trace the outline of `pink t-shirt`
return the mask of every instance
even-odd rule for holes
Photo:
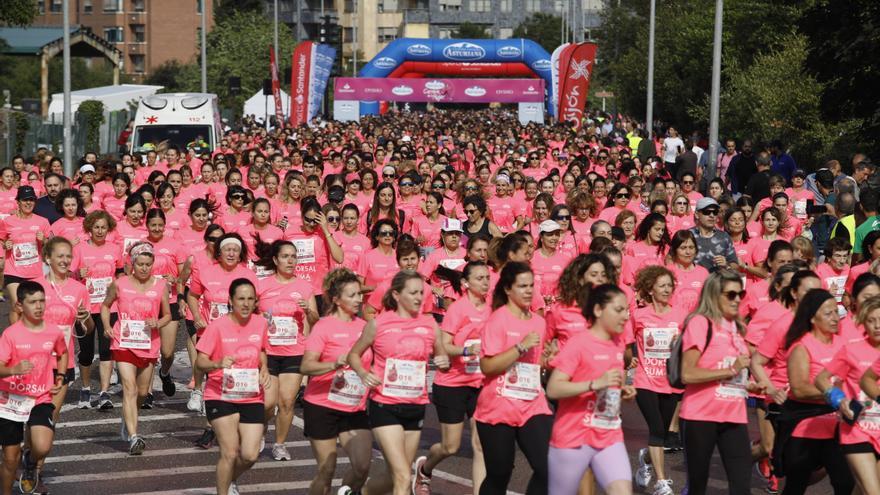
[[[787,311],[770,325],[765,332],[763,340],[758,345],[757,350],[764,358],[768,359],[768,363],[764,366],[768,373],[770,380],[774,387],[781,390],[787,388],[788,384],[787,365],[788,350],[784,348],[786,334],[794,316],[791,311]]]
[[[230,369],[219,369],[208,372],[203,399],[246,404],[262,403],[264,396],[263,388],[259,383],[259,374],[261,354],[264,350],[267,323],[264,317],[257,314],[251,314],[244,326],[233,321],[229,315],[225,315],[209,324],[196,345],[196,350],[207,355],[212,361],[219,362],[226,356],[231,356],[235,359]]]
[[[545,318],[547,329],[547,340],[556,338],[561,349],[571,338],[587,329],[589,326],[583,316],[579,307],[565,305],[560,302],[554,302],[547,310],[545,314]]]
[[[382,300],[385,294],[390,288],[393,277],[397,272],[388,272],[388,276],[378,284],[374,290],[369,295],[366,302],[379,313],[384,311]],[[426,281],[423,285],[423,298],[421,308],[422,313],[427,314],[432,312],[435,307],[435,298],[430,283]]]
[[[871,262],[864,262],[851,267],[849,273],[846,283],[845,288],[846,292],[851,294],[855,280],[862,274],[868,272],[870,268]]]
[[[42,261],[40,253],[42,242],[38,241],[36,234],[40,231],[44,237],[44,241],[49,239],[50,227],[48,222],[45,218],[32,214],[27,218],[20,218],[16,215],[11,215],[0,221],[0,240],[11,240],[13,244],[12,249],[5,250],[6,261],[4,270],[6,275],[29,279],[34,279],[42,275]]]
[[[514,316],[505,305],[492,312],[483,328],[481,336],[481,356],[491,357],[504,352],[513,347],[531,332],[536,332],[540,339],[540,344],[519,357],[503,374],[485,377],[482,389],[478,398],[474,418],[478,421],[492,425],[503,424],[515,427],[523,426],[532,416],[543,414],[547,415],[551,414],[543,389],[540,383],[542,349],[547,340],[546,325],[544,319],[534,312],[528,320],[522,320]]]
[[[667,228],[671,236],[672,235],[681,230],[687,230],[695,226],[694,218],[692,214],[686,214],[682,216],[671,214],[666,217],[667,223]]]
[[[368,250],[361,258],[356,273],[365,278],[365,285],[375,287],[382,281],[390,276],[396,274],[399,269],[394,250],[390,250],[389,254],[384,254],[379,247]]]
[[[415,318],[400,317],[395,311],[387,311],[378,315],[374,321],[376,326],[375,337],[372,345],[373,357],[371,372],[381,380],[382,384],[371,391],[371,400],[385,404],[428,404],[427,377],[427,368],[433,352],[436,324],[430,315],[421,315]]]
[[[51,224],[49,230],[52,236],[59,236],[67,239],[71,241],[78,239],[81,241],[88,239],[90,235],[83,231],[83,217],[75,217],[71,219],[63,217]]]
[[[747,424],[746,407],[748,370],[744,369],[733,379],[686,385],[681,404],[680,417],[684,419],[713,422]],[[696,366],[706,369],[726,369],[731,367],[738,356],[748,354],[748,348],[744,339],[739,335],[734,321],[713,322],[713,335],[707,347],[706,338],[708,334],[708,321],[703,315],[697,315],[689,321],[684,332],[682,342],[682,353],[694,348],[701,352]]]
[[[14,214],[19,207],[15,198],[17,194],[17,189],[13,187],[7,190],[0,186],[0,221],[7,216]]]
[[[310,377],[304,395],[304,400],[313,404],[346,412],[365,411],[368,391],[356,373],[347,365],[333,372]],[[334,362],[342,355],[348,354],[354,344],[359,338],[366,322],[356,317],[350,322],[343,321],[334,316],[326,316],[315,324],[305,341],[305,352],[313,352],[319,354],[318,361],[323,362]],[[372,360],[372,351],[368,348],[361,357],[365,367],[369,367]]]
[[[129,276],[123,276],[115,281],[116,286],[117,304],[119,318],[114,326],[111,344],[111,350],[129,351],[136,356],[146,359],[157,359],[159,355],[160,338],[159,329],[146,327],[145,321],[149,319],[156,319],[160,318],[162,301],[167,289],[164,280],[156,277],[152,277],[152,284],[143,292],[134,286]]]
[[[243,211],[233,213],[226,209],[226,211],[220,212],[214,219],[214,223],[216,223],[223,227],[225,232],[239,232],[248,226],[251,222],[251,212]]]
[[[653,305],[648,305],[634,311],[629,322],[629,332],[626,341],[636,343],[639,358],[634,381],[634,387],[664,394],[681,392],[670,386],[667,375],[667,361],[671,354],[671,346],[673,341],[680,333],[687,314],[683,309],[673,306],[665,314],[657,314]]]
[[[441,234],[440,230],[447,216],[443,215],[438,215],[437,220],[431,221],[426,215],[418,215],[413,218],[412,229],[412,235],[416,240],[423,236],[424,240],[418,244],[422,247],[436,248],[440,246],[441,238]]]
[[[852,314],[847,314],[842,318],[840,318],[838,326],[838,335],[844,339],[845,344],[850,344],[858,342],[866,338],[866,333],[863,327],[857,325],[853,319]]]
[[[621,391],[619,386],[586,393],[559,400],[550,441],[550,445],[556,448],[578,448],[584,444],[598,450],[623,441],[622,421],[620,416],[621,408]],[[573,383],[599,379],[606,371],[617,369],[624,373],[624,345],[621,339],[601,340],[588,331],[575,335],[551,362],[556,371],[567,374]]]
[[[177,279],[180,274],[180,269],[187,260],[190,253],[175,236],[174,232],[167,232],[160,241],[156,242],[150,241],[154,248],[154,262],[152,270],[152,275],[163,276],[171,276]],[[167,283],[169,290],[170,297],[175,298],[177,294],[176,283]]]
[[[703,285],[709,274],[707,270],[701,266],[692,264],[690,269],[683,269],[676,263],[672,263],[666,267],[671,270],[675,276],[676,283],[675,290],[672,295],[671,302],[673,306],[677,306],[683,309],[687,312],[693,311],[697,306]]]
[[[254,224],[250,223],[236,231],[241,235],[247,248],[249,260],[254,261],[258,259],[256,252],[256,241],[258,235],[261,242],[270,244],[277,240],[281,240],[285,237],[283,231],[278,227],[271,224],[266,224],[262,229],[256,230]]]
[[[817,267],[815,271],[822,283],[822,287],[830,292],[834,296],[838,303],[841,303],[843,294],[844,294],[847,280],[849,277],[850,268],[848,264],[840,271],[835,270],[827,263],[822,263]]]
[[[510,197],[497,197],[493,196],[487,200],[488,214],[490,218],[499,228],[502,232],[507,233],[512,232],[515,224],[519,209],[517,201]]]
[[[74,344],[75,336],[73,330],[76,319],[77,309],[81,306],[86,307],[89,303],[88,294],[84,285],[77,281],[69,278],[59,285],[48,281],[43,276],[33,280],[39,284],[45,289],[46,304],[44,314],[44,322],[58,326],[64,335],[68,348],[69,356],[75,356],[75,348]],[[76,364],[76,359],[68,359],[68,369],[73,369]]]
[[[268,329],[266,351],[268,355],[279,356],[302,356],[304,349],[306,315],[298,303],[302,301],[307,301],[314,295],[310,284],[300,279],[294,279],[288,283],[280,283],[275,276],[269,276],[260,280],[257,286],[257,294],[259,302],[259,309],[269,322]]]
[[[94,244],[89,240],[76,245],[73,250],[73,256],[70,268],[71,272],[78,276],[82,267],[87,269],[86,277],[82,280],[85,284],[89,297],[89,308],[91,314],[99,314],[101,305],[104,301],[109,286],[115,278],[116,270],[123,268],[118,246],[108,241],[99,246]]]
[[[484,304],[479,310],[472,302],[466,294],[449,306],[441,326],[442,331],[452,336],[453,346],[467,347],[480,342],[480,335],[482,328],[491,312],[490,305]],[[436,373],[434,384],[450,387],[480,387],[483,382],[483,376],[480,370],[479,359],[478,355],[452,357],[450,369],[444,373]]]
[[[345,254],[341,266],[357,272],[360,264],[360,260],[371,247],[370,239],[366,236],[358,232],[351,236],[347,235],[341,229],[333,234],[334,238]]]
[[[118,222],[123,222],[124,207],[127,196],[117,197],[111,192],[109,195],[105,196],[101,199],[101,209],[108,213]]]
[[[850,425],[845,422],[839,422],[841,444],[855,444],[865,442],[875,442],[880,441],[880,405],[862,391],[860,384],[861,377],[880,357],[880,350],[872,346],[866,338],[857,342],[842,346],[829,362],[825,365],[825,369],[835,376],[843,379],[843,389],[849,399],[862,401],[866,407],[860,415],[856,425]]]
[[[815,200],[815,196],[814,193],[805,188],[797,191],[792,188],[787,188],[785,191],[789,198],[792,212],[795,217],[801,219],[805,219],[808,217],[807,212],[807,200]]]
[[[209,265],[201,266],[192,272],[192,281],[190,287],[190,292],[199,296],[200,317],[208,324],[229,313],[229,287],[236,278],[245,278],[249,280],[256,286],[257,280],[253,272],[242,265],[238,265],[228,272],[219,262]]]
[[[611,206],[602,210],[598,217],[599,220],[603,220],[614,226],[615,224],[616,217],[627,208],[619,208],[615,206]]]
[[[294,244],[297,249],[297,260],[296,275],[311,285],[314,294],[323,294],[323,279],[330,269],[330,264],[332,260],[329,247],[323,233],[320,229],[310,234],[299,231],[293,232],[288,228],[285,238]]]
[[[773,323],[777,321],[789,311],[778,301],[769,301],[768,303],[761,305],[752,317],[747,326],[746,342],[756,347],[759,346],[764,339],[767,332]]]
[[[544,254],[541,249],[536,249],[531,262],[531,266],[536,280],[541,286],[546,294],[556,294],[558,283],[562,272],[572,259],[569,254],[557,250],[549,257]]]
[[[745,288],[746,296],[741,301],[739,308],[739,313],[742,318],[754,315],[758,308],[765,306],[769,301],[769,282],[765,279],[748,283]]]
[[[830,343],[824,343],[815,338],[811,332],[805,334],[795,343],[791,347],[789,353],[798,346],[802,346],[807,351],[809,358],[809,382],[813,383],[817,375],[829,364],[836,353],[844,346],[845,342],[837,335],[833,335]],[[792,433],[793,438],[830,439],[835,437],[838,420],[837,412],[804,419],[799,422]],[[824,404],[824,401],[805,401],[812,403]],[[794,399],[790,391],[789,398]]]
[[[137,226],[132,226],[127,220],[123,220],[118,223],[114,238],[117,243],[125,265],[129,263],[128,253],[131,246],[138,242],[146,240],[148,236],[148,232],[144,223]]]
[[[186,208],[178,207],[173,208],[171,212],[164,212],[166,220],[166,229],[176,232],[188,227],[192,223],[187,213],[188,204]]]
[[[35,404],[51,403],[52,399],[51,389],[54,383],[54,370],[58,364],[56,356],[68,352],[63,333],[57,326],[49,323],[44,323],[43,328],[39,330],[28,329],[19,321],[5,329],[0,337],[0,361],[10,368],[27,359],[33,365],[33,369],[25,375],[13,375],[0,379],[0,396],[8,400],[7,393],[35,398]],[[9,403],[3,401],[3,408]]]

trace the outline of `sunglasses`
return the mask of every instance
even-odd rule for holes
[[[215,243],[219,241],[222,237],[223,236],[219,236],[215,237],[209,237],[207,240],[208,242]]]
[[[554,220],[561,221],[568,221],[571,219],[571,215],[558,215],[554,217]]]
[[[720,212],[720,210],[716,209],[713,209],[709,210],[702,210],[701,213],[708,216],[717,216]]]
[[[733,301],[738,297],[743,300],[746,294],[746,293],[745,289],[740,291],[728,291],[722,292],[722,296],[723,294],[729,301]]]
[[[439,183],[437,184],[432,184],[432,188],[435,189],[444,189],[446,188],[445,184]]]
[[[599,155],[598,158],[601,159],[606,159],[609,157],[606,155]]]
[[[694,184],[694,181],[682,181],[682,184],[686,185],[693,184]]]
[[[393,174],[383,174],[383,177],[386,178],[393,178],[396,176]]]
[[[523,183],[523,179],[515,178],[513,180],[514,183]]]
[[[475,213],[479,210],[476,209],[467,209],[463,211],[468,215],[474,214]]]
[[[685,201],[678,201],[674,203],[676,205],[687,206],[689,203]]]
[[[306,223],[311,224],[316,224],[318,220],[317,219],[316,217],[303,217],[303,221]]]
[[[377,237],[393,237],[395,234],[395,232],[390,230],[383,230],[378,232]]]
[[[615,196],[616,199],[625,199],[630,197],[631,196],[627,193],[620,193]]]
[[[400,187],[411,187],[415,184],[411,182],[403,182],[405,183],[400,183]]]
[[[470,191],[475,191],[479,190],[479,187],[469,186],[465,187],[465,190]]]
[[[237,194],[236,194],[231,196],[231,199],[236,200],[236,199],[240,200],[244,200],[246,196],[245,195]]]
[[[330,216],[326,217],[327,221],[330,222],[335,223],[340,221],[340,217],[338,216]]]

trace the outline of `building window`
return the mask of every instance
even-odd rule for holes
[[[354,0],[345,0],[344,3],[343,8],[343,12],[346,13],[353,13],[354,11]]]
[[[354,39],[354,32],[353,28],[349,27],[345,27],[344,29],[343,27],[343,43],[352,43]]]
[[[440,0],[439,5],[441,11],[461,11],[461,0]]]
[[[378,13],[389,13],[398,11],[398,4],[397,0],[380,0],[377,5]]]
[[[93,11],[93,4],[92,0],[83,0],[83,12],[86,14],[91,14]]]
[[[512,0],[500,0],[499,3],[500,3],[500,7],[499,7],[501,12],[511,12],[512,10]]]
[[[123,31],[123,27],[109,27],[104,29],[104,37],[108,42],[115,43],[122,43],[124,40]]]
[[[131,54],[130,57],[132,72],[137,73],[145,73],[145,56],[141,54]]]
[[[118,12],[122,11],[122,0],[103,0],[103,12]]]
[[[539,12],[541,9],[541,0],[526,0],[526,10],[529,12]]]
[[[491,0],[470,0],[469,7],[471,12],[489,12],[491,8]]]
[[[44,0],[38,0],[37,4],[38,8],[38,14],[41,15],[45,14],[45,5]]]
[[[499,38],[502,39],[508,39],[512,37],[513,35],[513,28],[499,28],[498,32],[499,34]]]
[[[145,0],[132,0],[132,10],[135,12],[144,12],[145,10]]]
[[[378,43],[384,43],[389,42],[397,39],[398,28],[394,27],[380,27],[378,31]]]
[[[145,33],[145,26],[140,24],[136,25],[130,25],[133,37],[132,42],[138,43],[142,43],[146,42]]]
[[[55,13],[61,13],[62,11],[63,0],[51,0],[50,8],[50,12]]]

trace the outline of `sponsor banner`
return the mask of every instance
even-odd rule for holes
[[[403,78],[336,78],[334,82],[334,99],[343,100],[420,102],[508,103],[523,102],[544,102],[544,81],[539,79],[425,79]]]
[[[576,130],[580,129],[587,98],[590,80],[596,53],[596,43],[579,43],[571,52],[570,57],[566,57],[565,51],[560,59],[560,95],[558,116],[559,122],[569,122]]]
[[[552,117],[556,118],[555,110],[558,106],[559,84],[559,76],[560,58],[562,51],[572,44],[566,43],[561,45],[554,50],[551,56],[551,86],[549,90],[549,96],[548,100],[554,104],[551,109]]]
[[[310,121],[320,113],[326,88],[330,77],[336,54],[336,50],[330,46],[325,44],[317,44],[313,50],[313,59],[310,81],[310,87],[308,103],[308,120]]]
[[[291,81],[291,86],[290,95],[291,99],[290,106],[290,121],[291,125],[296,126],[307,123],[309,119],[309,115],[310,81],[311,83],[313,53],[314,43],[310,41],[304,41],[297,45],[292,56]]]
[[[524,78],[534,77],[534,73],[528,66],[521,62],[482,62],[470,63],[436,62],[408,61],[401,64],[387,76],[392,78],[403,77],[407,74],[417,74],[422,77],[427,74],[434,76],[457,76],[461,75],[471,77],[501,77]]]
[[[271,84],[274,103],[275,107],[276,125],[280,125],[284,120],[283,112],[280,89],[280,82],[276,57],[273,46],[269,44],[270,58]]]

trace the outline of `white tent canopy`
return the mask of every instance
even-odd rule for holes
[[[245,102],[243,112],[244,115],[253,115],[257,118],[262,121],[266,115],[275,116],[275,108],[274,99],[272,95],[264,96],[261,89]],[[286,117],[289,113],[289,95],[283,90],[281,90],[282,112]]]

